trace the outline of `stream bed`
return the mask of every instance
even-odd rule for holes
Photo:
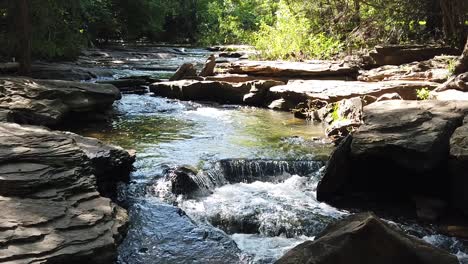
[[[294,118],[290,113],[240,106],[171,100],[147,95],[126,95],[114,105],[115,117],[108,124],[82,126],[74,132],[137,151],[136,170],[132,173],[130,185],[121,186],[119,200],[128,207],[130,218],[129,232],[119,249],[119,264],[177,263],[272,263],[293,247],[307,240],[311,240],[330,223],[350,213],[316,201],[316,188],[324,162],[333,149],[332,145],[323,141],[323,129],[321,125]],[[208,175],[215,175],[222,180],[212,186],[208,193],[196,197],[178,196],[171,193],[165,171],[178,166],[191,166]],[[400,225],[431,243],[457,254],[462,262],[466,263],[463,244],[457,240],[436,234],[417,226]],[[203,61],[208,53],[187,49],[186,55],[162,61],[152,61],[153,65],[177,66],[186,61]],[[138,70],[121,69],[116,71],[115,77],[137,76],[149,73]],[[169,72],[152,72],[152,77],[167,76]]]

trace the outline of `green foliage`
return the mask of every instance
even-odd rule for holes
[[[426,87],[419,89],[416,90],[416,93],[418,100],[428,100],[430,96],[430,90]]]
[[[451,59],[450,61],[449,59],[448,66],[449,75],[451,76],[455,74],[455,69],[457,64],[457,60],[455,59]]]

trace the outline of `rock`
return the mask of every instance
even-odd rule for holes
[[[93,79],[98,77],[112,77],[112,71],[100,68],[85,66],[81,66],[73,64],[59,63],[43,63],[37,62],[33,63],[29,77],[37,79],[58,80],[78,81],[87,80]]]
[[[238,51],[253,50],[254,48],[253,46],[245,45],[220,45],[216,46],[208,47],[207,50],[212,51],[231,52]]]
[[[372,96],[378,97],[384,94],[391,93],[398,93],[404,100],[417,100],[417,90],[423,88],[427,88],[431,90],[435,89],[440,84],[428,82],[404,81],[385,81],[376,83],[368,82],[341,81],[319,80],[306,80],[304,81],[291,81],[285,85],[276,86],[270,89],[270,96],[273,98],[282,98],[295,105],[308,100],[322,100],[331,103],[355,97]]]
[[[449,140],[456,128],[460,126],[464,117],[468,112],[468,102],[416,101],[385,101],[372,104],[364,107],[364,124],[352,135],[351,144],[340,145],[341,150],[336,152],[331,158],[328,166],[333,169],[327,170],[317,189],[317,196],[319,200],[334,203],[345,197],[349,197],[355,194],[361,194],[372,199],[383,198],[398,201],[411,200],[411,197],[420,196],[435,198],[444,200],[452,192],[447,170],[447,166],[449,155]],[[349,168],[337,166],[338,159],[333,156],[347,152],[347,157],[340,157],[341,162],[348,162]]]
[[[429,98],[432,100],[447,101],[468,101],[468,92],[464,92],[456,90],[448,90],[440,92],[432,91],[431,90]]]
[[[452,185],[451,199],[453,204],[466,215],[468,216],[468,194],[466,190],[466,186],[468,186],[468,179],[467,175],[468,169],[468,117],[466,117],[463,126],[456,129],[452,136],[450,140],[450,148],[449,167],[452,178],[451,187]]]
[[[406,264],[437,264],[441,263],[452,264],[458,264],[456,256],[437,248],[417,238],[404,234],[403,232],[381,220],[371,213],[363,213],[346,218],[328,226],[322,233],[317,236],[315,241],[308,241],[292,249],[276,262],[278,264],[299,264],[303,263],[326,264],[338,263],[361,264],[391,264],[395,263]]]
[[[290,103],[283,99],[279,99],[272,101],[268,106],[269,109],[283,111],[287,111],[295,107],[294,105]]]
[[[389,45],[387,46],[376,46],[374,51],[369,54],[375,62],[375,65],[400,65],[417,61],[421,61],[428,60],[436,56],[441,55],[459,55],[458,50],[447,47],[428,46],[418,45]]]
[[[99,81],[96,83],[103,84],[108,84],[113,85],[118,88],[121,92],[121,93],[130,94],[144,94],[148,92],[147,86],[152,83],[156,82],[158,80],[151,78],[146,78],[142,77],[140,78],[125,78],[113,80],[109,80]]]
[[[430,198],[418,196],[414,197],[413,198],[415,205],[416,209],[416,213],[419,219],[429,221],[435,221],[439,219],[445,212],[447,208],[447,203],[439,199]]]
[[[239,61],[231,63],[227,71],[234,74],[243,74],[263,76],[274,77],[292,77],[311,78],[331,76],[345,76],[353,79],[357,74],[357,67],[349,66],[345,64],[344,65],[336,62],[322,61],[300,62],[262,61]]]
[[[183,81],[165,82],[155,83],[150,86],[150,91],[159,96],[184,100],[207,101],[212,101],[222,103],[244,104],[248,102],[257,104],[261,102],[262,91],[263,91],[274,85],[282,83],[271,81],[258,81],[239,83],[233,83],[210,81],[182,80]],[[250,93],[252,89],[259,92],[254,95],[245,97],[246,95]],[[244,102],[244,98],[246,98],[246,102]]]
[[[184,63],[183,65],[179,67],[175,73],[170,79],[170,81],[176,81],[185,79],[188,77],[192,77],[197,76],[197,73],[195,68],[193,64],[189,63]]]
[[[334,122],[328,126],[327,127],[325,131],[326,136],[332,140],[335,144],[338,143],[344,138],[356,130],[360,127],[361,123],[360,121],[352,120],[339,120]]]
[[[127,223],[127,212],[108,199],[101,196],[97,187],[101,177],[111,177],[111,175],[101,175],[119,168],[107,167],[123,162],[122,158],[132,160],[125,151],[108,146],[102,151],[109,154],[106,159],[113,162],[102,162],[99,167],[95,167],[101,153],[102,142],[95,146],[95,140],[87,139],[69,133],[50,131],[44,128],[7,123],[0,123],[0,204],[2,211],[0,218],[0,239],[2,246],[0,250],[0,263],[82,263],[114,263],[117,255],[117,246],[121,239]]]
[[[5,63],[0,63],[0,73],[5,74],[9,74],[17,72],[19,69],[19,63],[15,62],[7,62]]]
[[[385,94],[379,97],[376,101],[377,102],[383,101],[396,100],[403,100],[403,98],[397,93],[387,93],[389,94]]]
[[[170,169],[164,173],[168,176],[166,176],[171,183],[171,190],[173,194],[180,195],[187,195],[190,197],[201,191],[197,182],[196,183],[197,178],[196,178],[198,171],[194,168],[187,166],[181,166],[176,168]]]
[[[445,82],[450,75],[449,70],[449,65],[457,58],[454,56],[436,56],[436,57],[426,61],[409,63],[400,66],[386,65],[366,71],[361,72],[357,79],[360,81],[372,82],[398,80],[411,81],[425,81],[441,83]]]
[[[120,99],[121,95],[118,89],[110,85],[65,81],[37,80],[25,78],[12,78],[4,77],[0,79],[0,109],[10,111],[10,121],[21,123],[50,126],[55,126],[63,122],[69,117],[86,117],[86,114],[96,115],[96,113],[101,113],[110,108],[115,101]]]
[[[442,92],[448,90],[458,90],[464,92],[468,92],[468,71],[467,73],[461,74],[457,76],[455,76],[451,78],[446,82],[440,86],[434,91],[436,92]]]
[[[252,87],[249,92],[249,93],[244,96],[243,101],[246,104],[256,106],[263,106],[265,105],[269,90],[272,87],[285,84],[284,83],[284,82],[279,81],[268,80],[264,81],[256,81],[252,83]]]
[[[205,64],[199,75],[199,76],[203,77],[212,76],[214,75],[214,70],[216,66],[216,59],[214,55],[213,54],[209,56],[209,57],[205,63]]]

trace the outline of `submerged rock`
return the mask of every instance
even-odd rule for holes
[[[117,254],[117,246],[122,238],[127,222],[127,212],[108,199],[101,196],[97,186],[102,178],[120,181],[119,175],[108,175],[120,167],[114,165],[128,162],[124,167],[130,167],[133,158],[122,149],[105,146],[96,140],[82,138],[73,134],[53,131],[33,126],[22,126],[10,123],[0,123],[0,205],[2,212],[0,219],[0,239],[2,246],[0,250],[0,262],[9,263],[81,263],[113,263]]]
[[[133,220],[129,228],[129,233],[120,248],[120,255],[119,260],[123,263],[133,264],[148,263],[183,263],[206,264],[231,263],[248,264],[248,258],[242,254],[235,243],[230,237],[220,230],[208,225],[197,224],[180,209],[176,207],[160,202],[151,201],[142,201],[134,205],[130,209],[130,216]]]
[[[5,78],[0,78],[0,110],[8,112],[4,121],[38,125],[55,126],[65,122],[67,118],[72,116],[81,118],[85,118],[89,114],[94,114],[103,112],[109,108],[115,101],[121,98],[120,92],[115,86],[109,85],[66,81],[48,80],[36,80],[25,78]]]
[[[384,222],[371,213],[363,213],[346,218],[328,226],[322,233],[317,236],[315,241],[309,241],[295,247],[275,263],[280,264],[300,264],[304,263],[325,264],[339,263],[360,264],[391,264],[395,263],[408,264],[437,264],[441,263],[452,264],[457,264],[458,261],[456,257],[421,240],[408,235]]]
[[[445,200],[452,193],[451,184],[452,180],[447,170],[450,148],[449,141],[456,128],[460,126],[464,117],[468,112],[468,104],[461,102],[420,101],[384,101],[369,105],[364,108],[364,123],[356,133],[337,148],[329,162],[325,174],[318,187],[317,196],[320,201],[336,202],[345,197],[361,194],[372,199],[379,198],[386,198],[395,202],[409,200],[414,196],[426,196]]]

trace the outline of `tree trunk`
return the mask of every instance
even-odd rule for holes
[[[455,68],[455,74],[461,74],[465,72],[468,72],[468,36],[467,38],[464,50],[460,58],[460,59]]]
[[[442,13],[443,29],[444,36],[447,41],[452,44],[458,47],[458,48],[462,48],[465,40],[467,36],[467,32],[465,28],[465,21],[467,18],[466,12],[468,7],[466,0],[440,0],[440,5]]]
[[[31,28],[29,12],[29,7],[28,0],[15,0],[15,12],[12,14],[15,18],[16,38],[17,48],[17,57],[20,64],[20,68],[19,73],[23,75],[29,74],[31,70]]]

